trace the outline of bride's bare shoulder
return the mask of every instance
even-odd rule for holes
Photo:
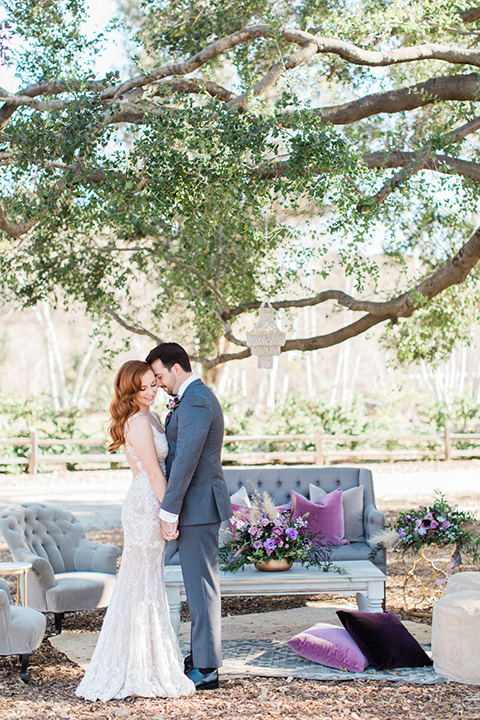
[[[129,416],[125,424],[125,434],[132,430],[139,428],[146,427],[149,423],[148,419],[142,412],[137,412]]]

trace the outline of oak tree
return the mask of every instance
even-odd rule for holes
[[[46,298],[83,304],[92,315],[116,321],[129,330],[161,341],[165,316],[174,317],[194,356],[207,368],[251,355],[243,333],[264,298],[286,311],[325,303],[351,311],[351,322],[325,335],[287,340],[281,351],[318,349],[341,343],[380,324],[390,329],[389,341],[407,361],[448,353],[459,339],[465,339],[478,315],[480,240],[477,205],[480,179],[479,117],[480,8],[448,0],[360,0],[356,3],[317,0],[122,0],[115,32],[125,32],[137,50],[125,72],[94,70],[105,37],[91,37],[84,24],[88,13],[82,0],[1,0],[4,21],[0,40],[5,71],[16,70],[16,88],[1,87],[0,128],[0,281],[5,294],[31,306]],[[396,292],[387,291],[370,250],[377,243],[401,270]],[[328,284],[333,261],[355,280],[352,295]]]

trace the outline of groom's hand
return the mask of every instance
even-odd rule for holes
[[[168,541],[176,539],[178,536],[178,521],[174,522],[168,522],[164,520],[161,520],[162,536],[163,534],[164,539]]]

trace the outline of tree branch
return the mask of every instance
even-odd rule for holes
[[[0,228],[9,235],[15,239],[26,233],[40,221],[42,215],[32,218],[24,223],[12,223],[7,218],[4,211],[3,205],[0,202]]]
[[[480,7],[474,7],[464,11],[460,13],[460,17],[465,24],[475,22],[480,19]]]
[[[124,319],[116,312],[112,310],[106,306],[103,306],[106,313],[113,319],[121,326],[128,331],[138,335],[142,335],[150,337],[153,341],[157,344],[164,342],[160,337],[149,331],[137,325],[133,325],[128,322]]]
[[[316,109],[312,112],[320,116],[322,121],[338,125],[350,124],[359,120],[383,113],[397,113],[411,110],[441,101],[474,101],[480,98],[480,79],[478,73],[472,73],[467,75],[459,75],[441,76],[407,87],[385,92],[371,94],[359,99],[340,105]]]

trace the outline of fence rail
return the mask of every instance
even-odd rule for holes
[[[224,438],[223,462],[238,464],[268,464],[273,462],[291,464],[313,464],[320,465],[340,461],[348,462],[363,461],[435,459],[444,460],[480,457],[480,433],[452,433],[447,426],[444,433],[427,436],[404,437],[353,435],[343,434],[339,435],[325,434],[321,428],[309,434],[257,435],[229,435]],[[65,465],[127,467],[123,453],[113,454],[106,452],[107,440],[103,438],[66,439],[62,438],[40,438],[35,428],[28,437],[0,438],[0,466],[18,465],[27,467],[29,473],[37,473],[40,466]],[[301,443],[313,449],[282,450],[275,447],[286,443]],[[2,446],[22,447],[22,455],[1,455]],[[250,444],[252,448],[233,452],[228,449],[231,444]],[[259,449],[260,444],[268,444],[268,449]],[[470,447],[456,447],[467,442]]]

